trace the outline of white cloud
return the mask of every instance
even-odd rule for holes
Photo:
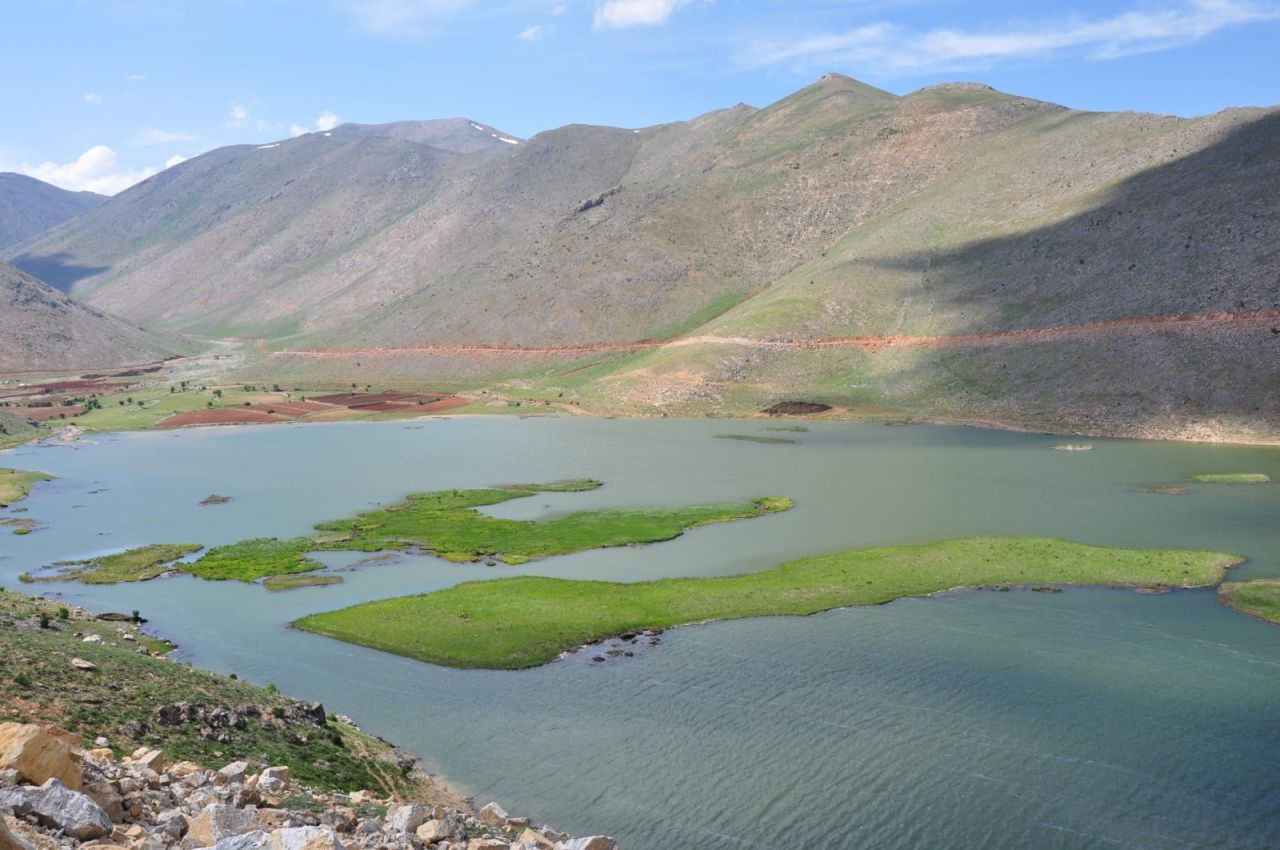
[[[1280,19],[1280,6],[1239,0],[1181,0],[1158,7],[1149,6],[1098,19],[1076,17],[1043,21],[1038,24],[964,30],[944,28],[921,32],[884,22],[835,33],[813,35],[789,41],[766,40],[751,44],[738,56],[741,63],[751,68],[789,62],[804,67],[860,67],[873,76],[920,74],[991,67],[1003,61],[1041,59],[1060,54],[1076,54],[1095,61],[1188,45],[1224,28],[1254,22]]]
[[[341,120],[339,116],[331,111],[325,109],[315,120],[314,125],[317,131],[325,132],[331,130],[339,124]]]
[[[89,191],[112,195],[154,174],[156,169],[129,170],[120,166],[116,153],[109,147],[98,145],[87,150],[76,159],[68,163],[60,164],[48,161],[35,165],[23,162],[17,170],[21,173],[72,191]]]
[[[551,10],[551,14],[554,16],[561,16],[567,11],[568,7],[566,3],[557,3]]]
[[[247,107],[238,103],[231,103],[225,123],[227,127],[236,128],[240,128],[246,126],[250,117],[249,111]]]
[[[145,75],[140,73],[133,73],[128,76],[128,80],[135,82],[142,81],[146,79]]]
[[[687,4],[690,0],[607,0],[596,8],[594,19],[594,28],[599,29],[627,28],[638,26],[652,26],[665,24],[677,9]]]
[[[83,101],[88,105],[96,107],[102,105],[102,97],[95,92],[89,92],[83,95]]]
[[[296,123],[292,123],[289,130],[291,137],[295,137],[303,135],[310,132],[309,128]]]
[[[425,35],[432,25],[449,19],[475,5],[476,0],[338,0],[339,5],[347,11],[363,29],[378,35],[415,38]]]
[[[166,168],[170,168],[183,162],[187,161],[187,157],[180,155],[175,155],[170,157],[165,161],[164,166]]]
[[[518,39],[528,41],[538,41],[555,31],[555,27],[551,25],[536,24],[525,27],[517,36]]]
[[[201,137],[192,133],[167,131],[155,128],[146,128],[135,135],[133,143],[138,146],[145,146],[183,142],[199,141]]]

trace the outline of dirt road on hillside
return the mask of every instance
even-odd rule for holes
[[[835,348],[856,348],[874,352],[893,347],[916,348],[943,348],[1035,343],[1103,336],[1125,333],[1178,331],[1208,332],[1227,328],[1280,322],[1280,310],[1138,317],[1076,324],[952,335],[874,335],[809,339],[768,339],[737,336],[700,335],[665,341],[647,339],[550,347],[476,343],[433,343],[401,346],[334,349],[287,349],[270,353],[274,356],[317,358],[375,357],[420,354],[549,357],[574,357],[618,351],[639,351],[663,348],[720,345],[775,351],[802,351]]]

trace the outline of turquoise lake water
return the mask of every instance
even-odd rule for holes
[[[1280,481],[1280,450],[1096,440],[1092,452],[1050,451],[1062,438],[955,428],[814,423],[808,433],[765,433],[761,422],[493,418],[392,423],[224,428],[96,436],[77,447],[28,447],[0,454],[0,464],[55,473],[24,505],[46,528],[24,537],[0,535],[0,584],[18,589],[17,575],[47,562],[156,542],[222,543],[254,536],[306,534],[312,525],[420,490],[578,477],[601,478],[606,487],[583,494],[543,494],[495,507],[495,515],[534,518],[574,509],[791,496],[793,512],[698,529],[673,542],[559,557],[516,568],[450,564],[411,554],[343,574],[343,585],[273,594],[254,586],[176,578],[106,588],[57,583],[41,589],[98,610],[142,610],[153,630],[180,643],[179,658],[316,699],[403,746],[462,790],[572,831],[614,833],[625,849],[797,847],[1275,847],[1280,840],[1280,629],[1222,608],[1211,591],[1151,595],[1072,588],[1060,594],[967,592],[800,618],[765,618],[673,630],[651,651],[597,665],[583,656],[520,672],[448,670],[287,629],[302,614],[469,581],[521,573],[630,580],[762,570],[794,557],[849,548],[977,534],[1044,534],[1107,545],[1192,547],[1237,552],[1250,558],[1233,576],[1280,575],[1280,487],[1185,484],[1197,472],[1265,472]],[[796,438],[796,445],[766,445],[713,438],[719,432]],[[1182,483],[1192,491],[1179,497],[1145,493],[1144,487]],[[211,492],[234,497],[226,506],[198,507]],[[323,560],[339,568],[362,557],[330,552]]]

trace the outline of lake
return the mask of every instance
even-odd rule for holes
[[[101,435],[75,447],[29,446],[0,454],[0,464],[56,474],[23,505],[48,527],[27,536],[0,535],[0,584],[22,590],[16,575],[51,561],[157,542],[223,543],[256,536],[289,536],[413,491],[583,477],[605,480],[597,492],[537,495],[491,508],[496,515],[533,519],[575,509],[792,497],[796,509],[761,519],[703,527],[665,544],[567,555],[519,567],[458,565],[411,554],[343,573],[343,585],[271,594],[256,586],[176,578],[102,588],[60,583],[39,588],[97,610],[142,610],[151,630],[179,642],[178,658],[312,698],[403,746],[460,789],[575,833],[613,833],[626,850],[781,847],[1270,847],[1280,842],[1280,629],[1224,609],[1208,591],[1153,594],[1073,588],[1060,594],[972,591],[798,618],[765,618],[672,630],[650,651],[596,665],[583,656],[520,672],[447,670],[287,629],[302,614],[469,581],[523,573],[626,580],[757,571],[806,554],[976,534],[1038,534],[1108,545],[1206,548],[1249,556],[1232,576],[1280,576],[1280,487],[1186,484],[1198,472],[1265,472],[1280,481],[1280,449],[1092,439],[1093,452],[1051,451],[1064,438],[959,428],[812,422],[807,433],[765,432],[766,422],[481,417],[403,422],[225,428]],[[771,445],[714,438],[725,433],[789,437],[795,445]],[[337,569],[367,556],[327,552],[320,558]],[[1186,496],[1157,495],[1144,487],[1188,485]],[[226,506],[197,506],[213,492],[234,498]]]

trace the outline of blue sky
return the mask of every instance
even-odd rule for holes
[[[941,80],[978,80],[1007,91],[1087,109],[1133,109],[1191,116],[1237,105],[1280,104],[1280,0],[1022,0],[342,0],[16,0],[6,4],[0,54],[0,115],[0,170],[22,171],[69,188],[113,193],[169,164],[224,144],[265,142],[347,121],[372,122],[465,115],[521,137],[575,121],[633,127],[680,119],[741,102],[764,106],[834,70],[901,94]]]

